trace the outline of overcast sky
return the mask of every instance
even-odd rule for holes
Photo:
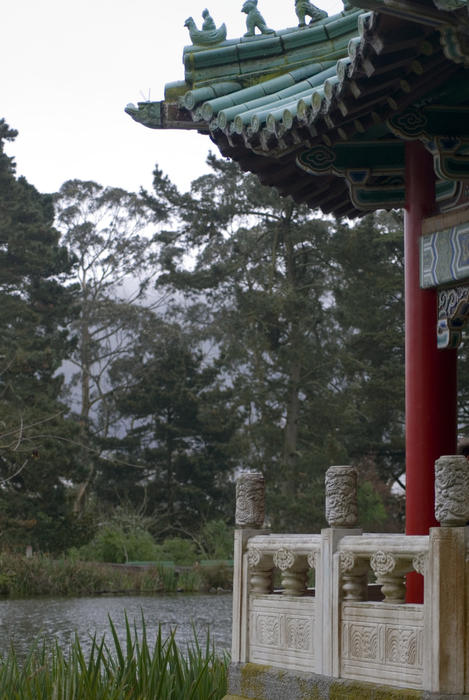
[[[165,0],[10,0],[2,5],[2,31],[0,41],[0,60],[3,67],[0,88],[0,116],[19,132],[18,139],[6,149],[16,160],[18,174],[23,175],[42,192],[55,192],[66,179],[78,178],[136,191],[142,186],[150,189],[155,162],[183,189],[205,169],[205,159],[211,144],[208,138],[194,132],[150,130],[135,122],[123,111],[128,102],[163,99],[165,83],[183,79],[182,50],[190,41],[184,21],[191,14],[200,28],[202,10],[207,6],[217,25],[226,22],[229,38],[237,38],[245,32],[245,15],[241,13],[242,0]],[[259,8],[269,26],[278,29],[297,25],[293,0],[259,0]],[[344,9],[341,0],[317,0],[316,4],[332,14]]]

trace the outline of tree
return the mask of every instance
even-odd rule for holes
[[[73,326],[77,341],[75,350],[69,358],[75,370],[70,385],[71,389],[79,388],[70,398],[79,420],[80,461],[82,466],[82,477],[76,493],[74,509],[77,513],[82,511],[94,478],[101,449],[100,441],[112,434],[110,399],[109,369],[116,357],[125,352],[133,342],[133,327],[139,303],[152,304],[146,297],[150,281],[156,274],[152,237],[146,229],[165,212],[151,212],[139,196],[118,188],[104,187],[93,182],[70,180],[65,183],[55,197],[57,227],[62,231],[64,244],[73,252],[77,260],[75,271],[80,309]]]
[[[379,452],[380,472],[388,478],[397,465],[391,459],[394,449],[397,464],[402,456],[401,368],[402,336],[402,300],[401,251],[396,225],[388,236],[390,220],[368,219],[353,225],[323,220],[306,208],[297,206],[291,199],[279,199],[271,189],[261,187],[255,177],[242,174],[236,165],[209,157],[213,172],[193,182],[190,194],[181,195],[155,170],[156,207],[163,196],[168,197],[179,218],[178,227],[166,233],[161,261],[167,271],[158,284],[168,284],[192,301],[190,319],[199,336],[216,343],[228,384],[233,387],[236,409],[244,422],[236,443],[240,466],[260,469],[266,474],[268,503],[275,528],[316,529],[323,524],[323,475],[329,464],[366,460]],[[383,382],[394,380],[388,398],[383,396]],[[372,374],[355,369],[365,361],[374,369]],[[191,270],[184,264],[189,248],[194,259]],[[381,355],[389,350],[393,356],[383,364]],[[385,336],[390,327],[395,332],[391,338]],[[358,406],[367,412],[362,421]],[[372,314],[368,311],[369,299],[373,300]],[[361,356],[368,342],[368,355]],[[375,277],[364,276],[374,269]]]
[[[14,160],[5,153],[5,142],[14,140],[16,132],[0,119],[0,429],[1,529],[4,542],[34,545],[43,548],[55,549],[61,546],[57,530],[58,521],[71,523],[66,484],[74,475],[77,465],[65,439],[71,438],[71,426],[65,421],[66,408],[59,400],[64,377],[58,371],[71,348],[71,339],[67,329],[75,310],[73,288],[67,284],[72,262],[66,248],[59,244],[59,235],[53,226],[53,207],[51,197],[41,194],[23,178],[16,178]],[[70,537],[73,528],[67,526],[66,531]]]
[[[220,516],[231,518],[233,507],[233,486],[230,480],[234,464],[230,449],[230,441],[237,426],[236,414],[230,410],[230,389],[221,387],[216,360],[206,356],[180,327],[147,314],[146,324],[136,339],[132,350],[114,361],[110,374],[117,411],[131,423],[124,438],[114,441],[114,454],[122,461],[132,462],[141,468],[136,473],[133,469],[133,487],[109,479],[109,467],[100,488],[109,488],[110,484],[121,497],[134,498],[134,507],[144,501],[147,505],[145,515],[154,517],[156,535],[173,530],[185,533],[198,530],[204,522]]]
[[[404,301],[403,278],[403,230],[401,214],[395,213],[369,215],[352,226],[345,223],[339,224],[333,240],[334,274],[333,292],[335,301],[334,315],[340,339],[338,345],[338,374],[341,384],[341,399],[346,407],[343,417],[342,439],[351,458],[357,461],[371,454],[382,477],[395,480],[405,471],[404,424]]]
[[[242,175],[237,166],[211,157],[212,173],[193,182],[190,195],[179,196],[170,190],[173,208],[182,220],[178,230],[167,235],[163,263],[168,271],[158,283],[169,284],[192,300],[191,319],[205,319],[198,327],[199,334],[217,345],[228,384],[233,387],[236,410],[244,423],[237,444],[239,467],[260,469],[267,474],[268,497],[275,515],[275,526],[286,527],[294,511],[296,526],[311,527],[311,522],[322,523],[322,503],[313,515],[310,503],[301,508],[306,482],[317,493],[317,475],[324,470],[328,412],[320,402],[327,395],[332,367],[326,309],[328,265],[326,249],[330,225],[290,199],[279,199],[272,190],[260,187],[256,177]],[[307,391],[318,399],[315,423],[306,425],[303,408]],[[195,260],[193,270],[184,265],[184,254],[191,246]],[[155,174],[156,193],[168,192],[158,170]],[[312,425],[318,426],[313,438]]]

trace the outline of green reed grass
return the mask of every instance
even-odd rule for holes
[[[232,578],[232,570],[226,570],[222,567],[186,567],[178,571],[173,568],[153,566],[139,569],[114,566],[110,564],[83,561],[67,558],[56,560],[46,555],[37,554],[30,558],[9,552],[0,552],[0,594],[12,597],[51,596],[73,596],[124,593],[170,593],[180,590],[186,592],[198,592],[215,587],[231,588]]]
[[[174,632],[164,639],[160,625],[154,645],[149,645],[145,623],[142,618],[142,631],[138,633],[135,625],[131,627],[126,616],[126,638],[124,643],[120,643],[114,623],[110,619],[111,644],[106,643],[105,636],[99,641],[94,637],[89,653],[84,652],[77,637],[66,653],[57,645],[48,645],[45,641],[33,648],[23,663],[19,662],[13,649],[4,657],[0,659],[0,697],[12,700],[218,700],[226,694],[228,657],[217,655],[208,637],[202,646],[197,639],[195,631],[193,641],[183,648],[175,641]]]

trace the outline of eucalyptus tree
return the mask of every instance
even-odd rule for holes
[[[161,210],[151,211],[140,196],[117,188],[105,187],[93,182],[71,180],[66,182],[55,196],[56,224],[62,234],[62,241],[76,258],[74,273],[78,289],[79,313],[72,326],[76,339],[76,348],[69,358],[74,370],[70,384],[71,396],[70,400],[78,416],[80,429],[82,476],[76,495],[74,506],[76,513],[81,510],[95,475],[97,459],[100,453],[99,441],[112,433],[109,377],[109,368],[117,356],[126,351],[133,342],[132,326],[140,305],[152,306],[161,301],[147,298],[149,286],[157,272],[152,226],[166,214]]]

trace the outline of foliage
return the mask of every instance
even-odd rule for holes
[[[175,642],[174,633],[164,640],[160,625],[154,647],[149,645],[144,619],[141,636],[137,631],[136,626],[132,629],[126,617],[126,643],[121,645],[114,625],[110,619],[111,645],[103,637],[100,641],[95,638],[89,654],[85,654],[77,637],[67,652],[57,645],[50,647],[44,641],[31,650],[24,664],[20,664],[13,651],[0,661],[0,696],[25,700],[69,700],[83,698],[98,700],[141,700],[145,698],[184,698],[188,700],[219,700],[226,694],[228,657],[217,656],[208,636],[203,647],[194,635],[194,640],[183,649]]]
[[[148,529],[150,521],[130,508],[116,507],[110,517],[101,521],[93,538],[85,545],[74,549],[73,556],[86,561],[91,561],[115,563],[124,563],[130,561],[153,561],[157,559],[157,546]]]
[[[351,459],[357,462],[365,456],[372,455],[381,476],[394,479],[404,472],[404,314],[402,217],[396,213],[367,216],[352,227],[344,223],[338,225],[333,241],[334,269],[333,291],[335,300],[335,317],[342,341],[337,345],[337,376],[342,385],[340,395],[345,408],[342,417],[341,439]]]
[[[54,214],[51,197],[40,193],[22,177],[16,177],[14,160],[4,153],[5,142],[14,140],[16,132],[0,119],[0,452],[0,527],[3,543],[24,547],[28,544],[53,551],[63,547],[65,537],[57,534],[57,523],[66,523],[68,527],[64,532],[73,535],[69,544],[79,540],[79,530],[73,528],[66,484],[74,480],[79,470],[75,455],[68,447],[75,434],[74,428],[65,418],[68,409],[59,399],[64,377],[58,371],[73,345],[68,328],[76,313],[74,287],[67,283],[73,262],[53,225]],[[55,534],[46,524],[56,520]]]
[[[67,558],[56,560],[44,555],[36,555],[30,558],[3,552],[0,556],[0,592],[11,597],[25,597],[50,595],[55,596],[70,596],[93,595],[105,593],[136,592],[161,592],[165,590],[162,577],[156,568],[137,570],[118,568],[78,560],[74,558]],[[176,584],[172,582],[169,590],[175,590]]]
[[[99,465],[100,441],[113,433],[108,371],[112,361],[131,346],[139,313],[138,303],[149,303],[146,294],[150,281],[156,273],[152,237],[144,230],[159,217],[146,207],[141,197],[118,188],[105,187],[93,182],[70,180],[64,183],[54,199],[57,226],[62,233],[62,241],[76,257],[75,276],[79,306],[79,313],[72,327],[77,339],[76,347],[68,358],[74,373],[68,387],[71,402],[79,420],[79,431],[81,478],[75,489],[74,512],[80,514],[83,510]]]
[[[155,560],[158,561],[170,561],[177,565],[189,566],[195,563],[198,557],[195,544],[190,540],[179,537],[171,537],[165,539],[161,545],[157,545]]]
[[[129,561],[153,561],[158,560],[158,551],[151,534],[147,531],[137,528],[130,531],[115,523],[109,523],[100,528],[92,540],[78,550],[80,558],[90,561],[121,563]]]
[[[118,562],[159,558],[188,563],[201,559],[231,559],[234,509],[234,476],[239,468],[259,469],[266,475],[268,519],[276,530],[315,531],[324,525],[324,473],[330,464],[354,463],[363,471],[360,495],[364,524],[375,529],[396,529],[402,526],[402,510],[390,487],[404,469],[403,408],[403,259],[401,218],[397,213],[369,215],[358,222],[327,220],[242,173],[236,164],[209,156],[211,172],[195,180],[184,195],[156,168],[153,192],[137,195],[91,182],[68,180],[52,201],[15,175],[14,162],[4,154],[4,144],[16,134],[0,121],[0,325],[0,530],[4,544],[18,550],[31,543],[35,550],[58,552],[74,546],[78,556]],[[144,515],[144,524],[123,519],[125,507]],[[69,380],[65,394],[61,374],[65,361]],[[54,207],[63,243],[53,226]]]
[[[216,348],[225,383],[231,388],[230,405],[242,421],[231,442],[240,467],[260,469],[266,475],[268,516],[274,529],[316,530],[324,525],[323,490],[324,472],[331,463],[357,463],[372,456],[384,480],[391,480],[403,471],[403,314],[402,235],[399,220],[393,215],[372,215],[357,223],[329,221],[260,185],[255,177],[242,174],[236,164],[209,157],[212,172],[192,182],[191,192],[181,196],[156,169],[154,207],[158,207],[162,198],[169,198],[178,221],[174,231],[161,234],[164,245],[160,261],[167,274],[161,275],[157,284],[184,296],[186,303],[175,306],[183,324],[191,329],[192,336]],[[187,267],[187,251],[192,249],[192,265]]]
[[[174,531],[197,531],[199,522],[218,516],[233,517],[233,485],[229,477],[235,465],[230,443],[239,421],[231,406],[231,389],[220,385],[220,371],[216,362],[195,345],[193,337],[176,323],[167,323],[155,317],[148,317],[146,326],[134,341],[132,349],[113,363],[110,373],[116,410],[123,417],[132,422],[124,438],[107,442],[118,460],[140,466],[138,472],[134,469],[127,472],[131,483],[122,482],[122,469],[117,467],[113,481],[110,467],[105,472],[105,481],[98,484],[98,489],[114,484],[114,491],[131,500],[135,506],[144,503],[144,513],[154,519],[153,531],[159,539],[163,533]]]
[[[233,552],[234,532],[233,527],[228,526],[225,521],[218,519],[208,521],[201,529],[200,534],[200,538],[203,548],[203,553],[207,559],[218,560],[231,560],[233,557]]]

